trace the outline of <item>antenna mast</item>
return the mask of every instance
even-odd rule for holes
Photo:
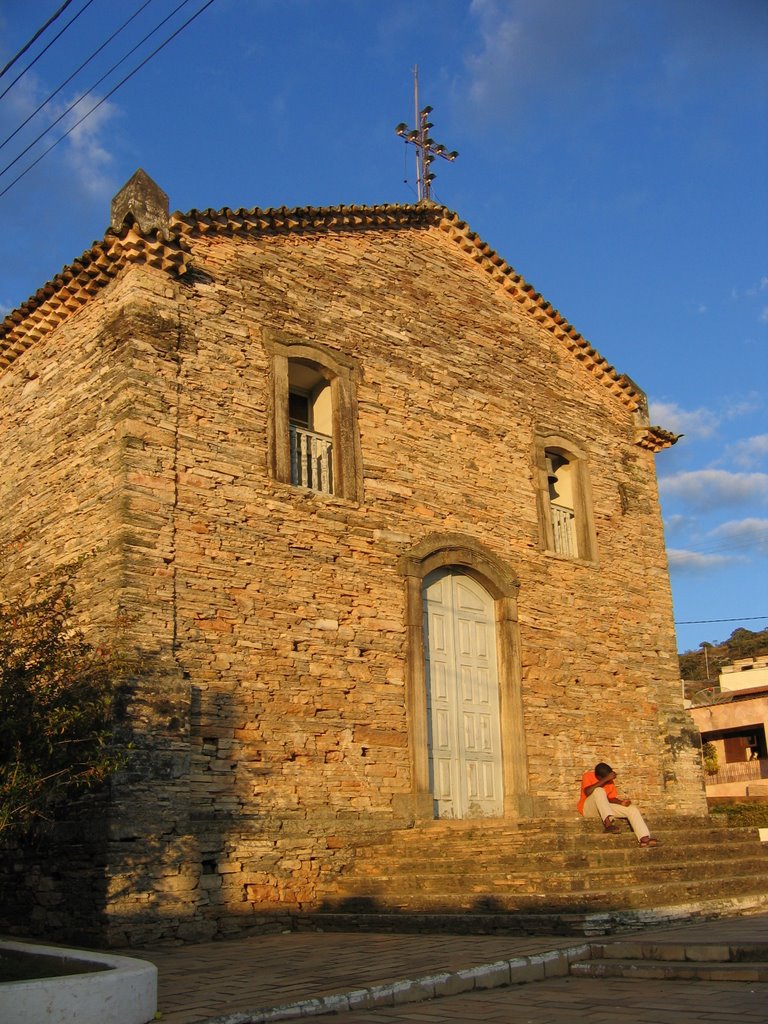
[[[396,126],[396,134],[416,147],[416,173],[418,201],[431,201],[431,185],[436,176],[429,168],[437,156],[452,162],[459,156],[457,151],[448,152],[445,146],[437,143],[428,135],[433,125],[428,118],[433,109],[430,105],[419,110],[418,87],[418,65],[413,67],[414,85],[414,117],[417,128],[409,129],[404,121]]]

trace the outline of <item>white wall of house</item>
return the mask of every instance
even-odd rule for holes
[[[768,686],[768,655],[756,658],[736,660],[732,665],[723,666],[719,678],[719,683],[721,690],[730,691],[763,686]]]

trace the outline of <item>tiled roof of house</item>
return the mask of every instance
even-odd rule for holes
[[[0,323],[0,372],[35,342],[69,317],[130,263],[145,264],[182,277],[191,267],[190,237],[214,234],[241,235],[351,231],[369,228],[407,229],[433,227],[445,232],[495,283],[565,346],[580,362],[631,411],[645,412],[645,394],[626,375],[618,373],[560,313],[454,213],[433,203],[412,205],[349,206],[235,210],[229,208],[171,214],[167,230],[142,231],[131,217],[117,230],[112,229]],[[638,427],[636,443],[655,452],[674,444],[678,437],[659,427]]]

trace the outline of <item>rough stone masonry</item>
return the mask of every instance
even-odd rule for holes
[[[362,838],[406,825],[423,828],[442,810],[469,820],[482,813],[487,789],[506,818],[572,814],[581,771],[602,758],[627,769],[638,801],[669,814],[704,811],[696,738],[683,715],[654,458],[676,438],[649,425],[643,392],[604,360],[569,323],[454,214],[436,205],[168,212],[164,194],[139,171],[113,204],[113,224],[102,239],[42,288],[0,326],[1,496],[7,548],[2,569],[6,594],[59,563],[90,553],[80,578],[79,606],[96,635],[121,615],[143,667],[129,682],[130,756],[97,817],[61,825],[68,850],[11,857],[11,915],[46,933],[97,935],[112,943],[218,936],[312,907]],[[485,649],[438,651],[434,581],[467,586],[478,606],[451,620],[455,636],[491,637]],[[328,485],[297,483],[297,437],[321,444]],[[555,534],[554,465],[569,469],[571,549]],[[292,421],[293,398],[320,418],[320,393],[330,409],[324,432]],[[437,665],[460,681],[443,702]],[[452,735],[440,751],[442,722]],[[472,689],[472,709],[457,707]]]

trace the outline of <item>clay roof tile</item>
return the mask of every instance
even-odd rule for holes
[[[175,275],[185,274],[190,262],[188,237],[214,233],[245,234],[347,230],[363,227],[436,227],[445,232],[499,284],[575,354],[632,411],[645,407],[645,395],[627,377],[620,375],[540,293],[459,218],[457,214],[435,203],[414,205],[388,204],[371,206],[341,205],[326,207],[209,209],[170,214],[166,229],[154,228],[144,233],[130,212],[119,226],[110,231],[0,323],[0,365],[8,365],[16,356],[16,343],[34,323],[37,334],[41,320],[51,328],[89,299],[128,263],[142,262]],[[676,436],[657,428],[648,428],[643,446],[655,451],[674,442]]]

